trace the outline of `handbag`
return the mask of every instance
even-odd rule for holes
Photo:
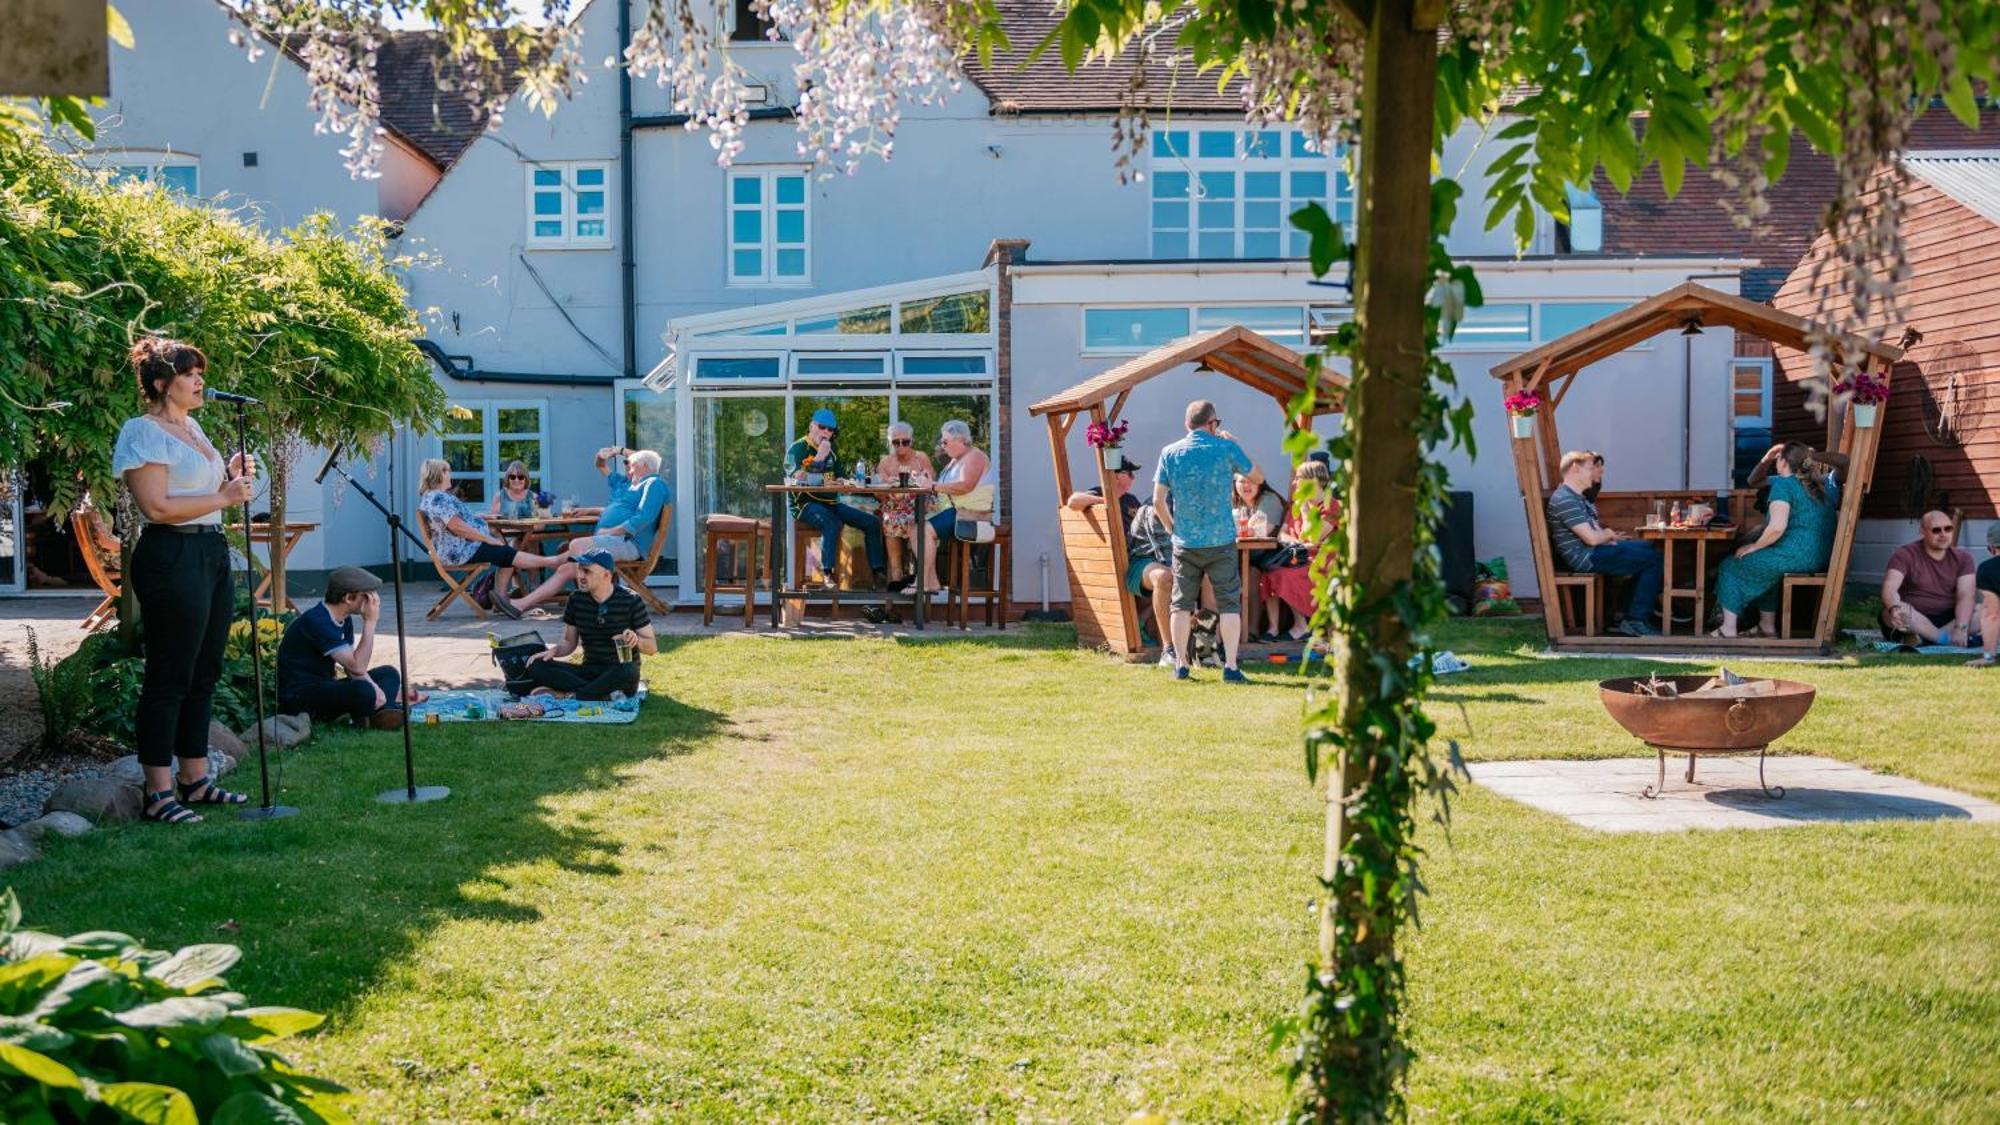
[[[991,543],[995,538],[995,524],[990,521],[960,517],[955,521],[954,530],[955,537],[966,542],[979,543]]]
[[[492,659],[503,675],[506,691],[513,696],[525,696],[537,685],[527,672],[527,661],[529,657],[546,650],[547,646],[537,631],[530,631],[508,637],[494,637],[492,641]]]
[[[1253,561],[1254,565],[1266,570],[1292,568],[1305,566],[1310,563],[1310,555],[1305,545],[1301,543],[1287,543],[1268,552],[1267,561],[1259,562]]]
[[[495,608],[492,599],[495,582],[495,573],[490,567],[480,575],[469,589],[469,593],[475,603],[484,609],[491,610]]]

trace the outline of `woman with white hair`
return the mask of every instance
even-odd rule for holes
[[[974,521],[991,520],[994,513],[997,475],[988,455],[974,445],[970,426],[963,421],[951,419],[940,428],[941,445],[951,461],[931,490],[940,500],[941,508],[927,521],[935,534],[925,537],[922,565],[925,593],[940,589],[935,562],[939,544],[954,537],[959,520]]]
[[[567,558],[536,555],[513,548],[490,530],[484,519],[453,493],[450,463],[440,458],[424,460],[420,472],[419,516],[425,520],[432,547],[440,561],[454,567],[478,562],[498,568],[491,594],[492,607],[512,618],[522,617],[522,612],[556,595],[575,573]],[[517,602],[506,594],[516,566],[532,568],[557,567],[551,576]]]
[[[904,472],[909,474],[913,485],[920,487],[929,485],[934,472],[933,464],[928,454],[914,447],[913,429],[907,421],[898,421],[890,424],[888,431],[890,450],[879,462],[875,474],[884,482],[896,482]],[[879,513],[888,550],[889,568],[892,578],[900,580],[906,577],[905,556],[914,525],[914,496],[907,494],[883,496]]]

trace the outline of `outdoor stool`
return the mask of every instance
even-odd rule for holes
[[[1779,636],[1782,640],[1792,638],[1793,607],[1795,591],[1810,589],[1818,590],[1823,599],[1828,577],[1827,573],[1811,574],[1784,574],[1781,585],[1781,604]]]
[[[1008,611],[1008,590],[1010,575],[1011,535],[1008,526],[995,525],[992,542],[978,543],[956,537],[950,543],[952,578],[951,594],[955,595],[957,624],[962,629],[969,629],[969,601],[976,599],[983,603],[986,625],[995,627],[997,603],[997,627],[1004,630]],[[975,547],[991,548],[987,587],[974,588],[972,577],[972,554]]]
[[[1584,634],[1593,636],[1603,634],[1603,620],[1606,597],[1605,575],[1592,573],[1555,574],[1554,581],[1559,610],[1564,620],[1578,622]],[[1576,613],[1572,613],[1572,600],[1569,595],[1573,591],[1581,593],[1581,605]]]
[[[744,599],[744,622],[746,628],[754,627],[755,595],[760,579],[768,581],[771,575],[771,529],[769,520],[725,514],[712,514],[703,518],[704,548],[704,627],[712,625],[716,593],[740,593]],[[741,582],[718,584],[718,554],[721,543],[731,543],[735,566],[732,570],[741,572]]]

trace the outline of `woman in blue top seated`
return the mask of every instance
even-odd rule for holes
[[[529,519],[535,517],[537,506],[548,507],[550,498],[547,493],[536,490],[530,484],[529,471],[522,461],[514,460],[507,465],[503,473],[502,488],[495,496],[489,508],[489,514],[504,519]]]
[[[484,520],[452,492],[451,468],[444,459],[427,459],[421,467],[419,514],[425,521],[433,551],[442,563],[456,567],[478,562],[499,568],[492,594],[493,607],[510,617],[519,618],[524,610],[553,597],[574,576],[574,568],[565,557],[540,556],[517,550],[492,532]],[[538,568],[556,566],[555,572],[521,600],[512,600],[506,593],[515,566]]]
[[[1772,479],[1767,522],[1761,535],[1721,564],[1716,597],[1722,609],[1721,627],[1711,635],[1720,637],[1775,636],[1775,630],[1763,627],[1740,633],[1738,618],[1754,604],[1765,617],[1776,613],[1782,577],[1791,573],[1819,573],[1828,568],[1838,512],[1838,489],[1812,461],[1813,450],[1802,442],[1787,443],[1775,461],[1776,476]]]

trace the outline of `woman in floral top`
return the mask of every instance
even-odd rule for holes
[[[439,561],[452,567],[480,563],[498,568],[491,597],[494,607],[510,617],[519,618],[523,611],[555,596],[574,575],[574,567],[565,556],[541,556],[517,550],[493,533],[483,519],[453,493],[449,462],[435,458],[424,461],[421,471],[419,512],[428,530],[431,546]],[[516,566],[533,568],[556,567],[553,574],[520,600],[511,599],[506,592]]]

